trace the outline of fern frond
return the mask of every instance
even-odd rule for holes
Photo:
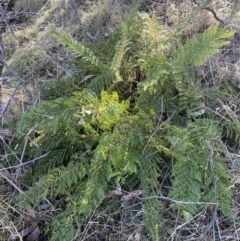
[[[219,48],[230,43],[227,39],[233,36],[234,32],[232,31],[227,30],[226,28],[222,28],[217,25],[213,26],[209,27],[204,33],[196,35],[191,39],[183,46],[179,46],[179,53],[177,57],[176,62],[178,66],[191,64],[189,65],[199,66],[203,64],[209,57],[215,54],[219,51]]]
[[[79,233],[80,226],[78,227],[75,221],[75,215],[78,215],[74,213],[72,207],[68,207],[65,210],[55,217],[54,222],[53,220],[52,231],[51,229],[52,235],[51,240],[54,241],[62,240],[63,241],[73,240],[75,236]],[[76,229],[77,226],[78,228],[79,229]]]
[[[160,240],[160,235],[159,231],[162,225],[161,219],[159,219],[160,212],[163,208],[163,206],[159,201],[157,197],[159,194],[159,181],[162,174],[161,170],[162,162],[163,161],[160,155],[160,153],[156,152],[151,153],[151,148],[147,148],[149,153],[144,153],[145,156],[142,160],[141,176],[143,192],[143,197],[148,198],[144,202],[145,210],[143,216],[144,222],[147,228],[150,232],[154,240]]]
[[[155,14],[149,14],[145,13],[140,15],[143,21],[143,31],[142,38],[144,46],[147,50],[147,53],[151,55],[154,54],[159,54],[168,47],[167,40],[168,38],[166,34],[161,30],[162,26],[160,22],[157,18]]]
[[[83,197],[81,201],[80,209],[79,211],[85,215],[89,215],[92,211],[95,206],[102,200],[107,191],[109,179],[110,179],[113,172],[111,165],[108,160],[108,145],[111,145],[111,135],[107,132],[105,132],[102,137],[100,142],[94,153],[91,164],[90,168],[89,177],[86,183],[84,190]]]
[[[239,121],[222,121],[222,124],[221,122],[223,132],[222,134],[229,142],[230,143],[240,143],[240,125]]]
[[[42,100],[53,100],[61,97],[65,97],[72,96],[73,94],[73,92],[79,91],[81,88],[81,80],[86,77],[78,76],[77,77],[65,78],[58,79],[44,83],[40,86],[40,88],[41,96]],[[89,79],[94,76],[89,75]]]
[[[173,169],[173,173],[174,179],[173,184],[172,197],[177,200],[181,200],[195,202],[204,201],[218,204],[222,211],[230,218],[232,214],[231,205],[231,192],[229,189],[229,177],[225,170],[225,160],[221,156],[219,152],[223,151],[225,147],[219,148],[222,144],[218,137],[221,131],[214,121],[206,120],[196,120],[194,123],[189,125],[187,129],[174,127],[173,135],[170,139],[172,150],[177,152],[174,155],[176,160]],[[189,212],[193,215],[198,211],[198,204],[191,204],[179,209]],[[211,143],[211,150],[206,145],[206,139]],[[215,152],[213,157],[213,155],[209,157],[209,151]],[[223,200],[223,193],[226,192],[225,200]],[[210,161],[209,158],[213,158]]]
[[[124,54],[127,50],[129,43],[125,36],[124,36],[122,40],[121,40],[117,43],[115,48],[116,50],[115,55],[114,55],[110,69],[115,73],[116,81],[117,82],[121,81],[122,79],[120,75],[120,68],[123,60]]]
[[[96,56],[94,52],[93,52],[88,48],[81,43],[69,36],[65,33],[60,33],[55,31],[51,31],[53,32],[50,32],[50,35],[56,38],[63,44],[67,45],[72,51],[81,56],[86,60],[88,61],[97,67],[103,72],[106,71],[107,67],[106,65],[102,63],[100,59]]]

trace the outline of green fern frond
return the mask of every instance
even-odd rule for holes
[[[61,97],[65,97],[72,96],[73,94],[73,92],[79,91],[81,88],[81,80],[85,78],[86,77],[81,76],[77,76],[77,77],[66,78],[56,79],[52,81],[47,82],[42,84],[40,87],[41,96],[42,100],[53,100]],[[89,79],[93,77],[90,74]]]
[[[94,153],[91,163],[89,177],[86,183],[84,190],[83,197],[81,201],[80,208],[80,212],[86,215],[90,214],[95,206],[102,200],[107,191],[109,179],[111,178],[113,171],[111,165],[108,160],[108,146],[111,145],[111,135],[107,132],[105,132],[102,137],[100,142]]]
[[[216,102],[210,101],[209,102],[209,98],[214,99],[213,95],[214,96],[221,95],[217,89],[218,88],[212,89],[213,91],[207,93],[206,89],[202,88],[201,82],[196,79],[196,70],[193,66],[199,66],[203,64],[209,57],[215,54],[219,51],[221,47],[229,43],[228,39],[233,35],[234,31],[229,31],[225,28],[222,28],[216,25],[210,27],[203,33],[195,36],[187,42],[184,46],[180,46],[178,52],[177,58],[170,64],[176,88],[178,92],[178,109],[179,113],[189,116],[193,117],[204,104],[208,103],[211,107],[216,108]]]
[[[232,31],[227,30],[226,28],[222,28],[217,25],[215,25],[210,27],[203,33],[198,35],[194,37],[190,40],[183,46],[179,46],[179,53],[177,57],[176,62],[178,66],[191,64],[189,65],[199,66],[203,64],[209,57],[217,53],[221,47],[230,43],[227,39],[228,39],[233,36],[234,32]]]
[[[55,31],[51,31],[53,32],[50,32],[50,35],[56,38],[63,44],[67,45],[72,51],[81,56],[87,61],[88,61],[99,68],[102,72],[106,71],[107,67],[106,65],[102,63],[100,59],[96,56],[94,52],[93,52],[88,48],[86,47],[81,43],[69,36],[65,33],[60,33]]]
[[[59,177],[63,171],[63,169],[61,168],[54,168],[56,169],[50,171],[48,175],[42,175],[41,179],[34,183],[34,186],[29,190],[25,191],[22,195],[18,197],[21,201],[21,206],[25,207],[29,205],[29,204],[35,206],[33,207],[37,207],[41,202],[45,202],[47,197],[48,196],[53,194],[53,191]]]
[[[68,207],[68,208],[55,217],[55,218],[53,222],[51,233],[52,233],[51,241],[56,241],[60,240],[65,241],[73,240],[74,238],[79,232],[78,230],[80,228],[80,224],[78,228],[78,229],[76,229],[77,225],[75,221],[75,215],[77,214],[74,214],[72,207]]]
[[[161,168],[164,162],[161,156],[160,152],[157,152],[149,147],[145,153],[142,159],[141,172],[141,177],[143,193],[143,198],[147,198],[144,201],[144,205],[145,211],[143,215],[144,222],[147,228],[150,232],[154,240],[159,240],[161,235],[159,231],[162,225],[162,221],[159,218],[160,213],[163,209],[163,205],[159,201],[157,197],[159,194],[159,181],[162,175]]]
[[[70,195],[71,192],[75,192],[76,190],[80,190],[84,185],[82,184],[83,180],[85,180],[88,174],[89,170],[89,165],[88,160],[83,157],[79,155],[79,157],[74,161],[75,160],[70,161],[68,165],[63,170],[59,176],[57,181],[55,183],[55,188],[51,191],[56,195],[63,195],[67,193]],[[72,157],[74,156],[70,157],[73,159]]]
[[[180,209],[189,212],[193,215],[197,213],[198,207],[197,203],[202,201],[214,203],[218,204],[221,209],[228,217],[232,217],[231,202],[231,192],[229,189],[229,177],[225,170],[225,160],[221,156],[220,152],[224,151],[224,145],[221,149],[222,144],[219,138],[221,130],[214,121],[204,120],[197,120],[192,124],[189,125],[187,129],[173,127],[173,135],[169,139],[171,143],[171,149],[176,152],[174,156],[176,160],[173,169],[173,175],[174,179],[173,184],[173,188],[171,194],[173,199],[196,202],[196,204],[187,205],[183,208],[182,206]],[[211,143],[211,149],[208,148],[210,144],[206,145],[206,140]],[[223,193],[226,192],[225,200],[223,200]],[[214,152],[210,156],[209,152]]]

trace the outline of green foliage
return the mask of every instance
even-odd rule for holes
[[[110,69],[115,73],[115,77],[117,82],[121,81],[120,70],[121,65],[124,55],[124,53],[127,49],[127,45],[128,47],[129,43],[125,37],[117,43],[116,47],[116,51],[114,55]]]
[[[47,82],[40,86],[40,90],[42,98],[42,99],[47,100],[53,100],[60,97],[65,96],[65,97],[74,95],[73,94],[73,92],[75,92],[81,89],[81,82],[84,77],[80,76],[76,76],[78,77],[69,78],[55,79],[57,80]]]
[[[196,204],[185,205],[180,209],[184,209],[194,215],[197,211],[198,206],[197,203],[200,202],[218,203],[222,209],[223,213],[227,216],[231,216],[231,199],[232,197],[231,192],[228,188],[230,184],[229,181],[229,177],[226,173],[225,168],[225,160],[221,156],[221,152],[225,149],[219,137],[221,134],[221,128],[218,128],[217,122],[210,120],[206,120],[197,120],[185,129],[177,127],[170,127],[169,130],[168,136],[175,161],[173,165],[173,171],[172,175],[174,179],[173,182],[171,195],[173,199],[189,202],[196,202]],[[223,202],[222,197],[223,193],[225,193],[225,199]]]
[[[214,25],[210,27],[203,33],[195,36],[183,46],[180,46],[179,49],[178,55],[176,61],[176,65],[179,66],[183,65],[184,66],[190,64],[190,65],[199,66],[203,64],[209,57],[215,54],[219,51],[219,48],[225,45],[231,43],[225,39],[227,39],[233,35],[233,32],[228,30],[224,28],[222,28],[217,25]]]
[[[163,174],[161,170],[164,161],[161,157],[158,152],[153,153],[144,153],[146,157],[143,158],[141,172],[142,187],[143,187],[145,197],[149,197],[149,199],[144,200],[144,206],[146,210],[143,216],[144,221],[147,228],[150,232],[152,234],[153,240],[159,240],[160,235],[159,231],[162,226],[162,220],[158,218],[163,208],[162,204],[159,201],[157,197],[159,194],[159,181]],[[152,150],[153,152],[156,150]]]
[[[39,156],[43,153],[49,152],[48,156],[37,162],[33,168],[33,175],[36,181],[40,171],[42,176],[40,180],[34,183],[31,189],[20,196],[23,201],[38,204],[48,196],[56,199],[60,197],[64,199],[62,206],[63,212],[54,219],[52,231],[52,240],[71,240],[78,235],[85,218],[89,217],[96,206],[102,204],[108,191],[114,186],[130,187],[131,191],[138,188],[143,189],[144,211],[143,220],[153,239],[158,241],[162,235],[160,231],[163,224],[159,218],[163,209],[160,194],[164,193],[173,199],[173,212],[179,209],[185,217],[191,217],[210,203],[214,203],[226,216],[231,217],[231,192],[229,188],[229,177],[226,170],[223,154],[226,147],[221,138],[229,116],[225,115],[225,119],[207,112],[205,106],[215,109],[218,104],[214,99],[223,93],[217,88],[205,89],[195,75],[195,67],[200,65],[227,43],[225,39],[234,34],[224,29],[214,26],[190,40],[183,46],[176,42],[154,15],[146,15],[134,14],[123,23],[118,35],[110,36],[112,53],[98,55],[88,47],[65,34],[55,32],[51,34],[80,56],[89,64],[86,70],[91,74],[91,65],[97,68],[99,74],[94,77],[85,89],[73,93],[61,92],[63,96],[43,101],[23,114],[18,124],[18,133],[24,137],[32,127],[35,132],[30,134],[31,140],[27,147],[28,158]],[[162,186],[164,179],[164,166],[171,170],[170,190]],[[178,55],[174,57],[172,51],[178,50]],[[204,113],[198,114],[203,107]],[[120,40],[115,36],[121,36]],[[102,41],[99,46],[104,45]]]
[[[104,71],[107,68],[95,54],[88,48],[79,42],[75,40],[71,37],[64,33],[55,32],[51,32],[51,35],[56,38],[64,44],[68,46],[71,50],[84,58],[84,60],[88,61],[92,64],[96,66],[100,71]]]

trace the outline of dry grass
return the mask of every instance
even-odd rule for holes
[[[22,0],[20,1],[16,1],[15,8],[18,11],[34,13],[39,11],[48,1],[49,0],[33,0],[35,1],[29,0]]]
[[[69,1],[57,0],[46,1],[40,0],[36,1],[24,0],[17,3],[16,10],[34,13],[29,15],[28,21],[13,26],[15,36],[8,33],[3,34],[3,40],[6,51],[6,59],[10,68],[15,71],[17,75],[24,79],[32,93],[38,93],[38,88],[41,83],[65,76],[70,77],[76,75],[81,71],[74,66],[69,67],[69,62],[74,59],[74,55],[67,50],[64,46],[60,46],[59,43],[48,35],[49,30],[53,30],[63,31],[68,33],[81,41],[96,41],[106,36],[111,29],[119,25],[123,17],[125,9],[127,9],[126,3],[122,0],[117,2],[112,6],[112,0],[86,1],[76,1],[77,7],[77,12],[73,11],[73,7]],[[14,86],[11,84],[17,81],[12,81],[12,77],[5,67],[3,74],[8,80],[3,83],[2,99],[5,104],[8,99],[9,95]],[[6,113],[12,118],[16,113],[20,114],[26,109],[17,103],[11,103],[13,111]],[[18,100],[21,99],[21,103],[27,101],[17,97]],[[79,18],[82,23],[80,25]],[[16,108],[20,108],[18,112]]]

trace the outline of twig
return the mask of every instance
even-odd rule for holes
[[[3,13],[1,17],[2,17],[2,21],[3,19],[6,15],[6,11],[7,13],[8,6],[10,2],[10,0],[8,0],[6,4],[5,3],[5,8]]]
[[[14,96],[16,93],[19,87],[22,85],[26,92],[27,92],[29,100],[32,101],[33,99],[31,92],[28,90],[25,84],[25,80],[21,78],[8,66],[3,57],[4,56],[0,56],[0,61],[8,70],[18,81],[18,85],[17,85],[12,93],[8,99],[7,102],[2,110],[0,114],[0,118],[2,118],[6,111],[7,111],[8,107],[12,101]]]
[[[172,239],[171,240],[173,241],[174,239],[174,235],[176,234],[177,230],[181,229],[183,227],[189,223],[197,217],[201,215],[202,215],[201,211],[200,213],[193,217],[192,218],[181,225],[180,225],[174,229],[174,230],[168,240]]]
[[[158,192],[162,197],[162,190],[161,192],[162,188],[162,187],[166,178],[170,175],[170,170],[168,169],[165,173],[164,177],[162,179],[160,186],[158,190],[159,190]]]
[[[215,223],[217,227],[219,236],[220,238],[220,240],[222,240],[221,235],[219,224],[219,222],[217,218],[217,208],[215,205],[213,212],[213,218],[211,224],[212,222],[213,233],[212,231],[214,238],[213,236],[213,240],[215,240],[215,235],[214,226],[213,224]],[[205,143],[210,150],[209,159],[209,164],[211,172],[212,172],[214,167],[213,160],[214,151],[209,142],[210,141],[205,141]],[[213,180],[214,192],[215,200],[217,200],[216,187],[216,181],[215,179]]]
[[[8,1],[5,5],[5,9],[3,10],[1,18],[2,20],[2,22],[4,22],[8,30],[11,34],[15,36],[14,32],[12,28],[9,23],[10,19],[8,19],[6,15],[8,8],[8,6],[10,2],[10,0],[8,0]]]
[[[216,111],[215,111],[208,107],[202,107],[205,109],[211,112],[225,120],[225,121],[230,122],[230,120],[225,117]]]
[[[51,152],[48,152],[44,154],[29,161],[25,162],[24,163],[13,166],[8,167],[4,168],[1,168],[0,171],[2,171],[6,170],[20,168],[18,167],[24,166],[31,163],[35,163],[36,161],[41,159],[45,157],[47,157],[47,155]]]
[[[7,149],[11,151],[11,152],[19,162],[19,158],[17,156],[8,144],[7,144],[2,136],[0,136],[0,138],[4,144],[7,148]],[[9,155],[10,155],[10,154],[9,153]]]
[[[213,216],[213,221],[215,222],[218,232],[219,240],[222,240],[221,231],[220,224],[219,226],[219,221],[217,215],[217,207],[214,207]],[[213,231],[213,235],[215,235],[214,229]],[[214,239],[215,241],[215,236]]]
[[[4,59],[3,56],[0,56],[0,61],[6,68],[18,81],[23,87],[27,93],[28,95],[29,100],[32,101],[33,99],[33,97],[31,93],[27,88],[25,84],[25,80],[19,77],[17,73],[14,72],[10,66],[8,66],[8,65]]]
[[[185,205],[190,205],[194,204],[199,205],[218,205],[218,203],[208,202],[202,202],[186,201],[181,201],[172,199],[167,197],[161,196],[149,196],[151,197],[138,198],[141,200],[146,200],[156,198],[161,200],[165,200],[175,203],[175,204],[184,206]]]
[[[27,134],[25,138],[24,146],[22,151],[21,158],[19,160],[19,164],[20,166],[23,162],[23,160],[25,153],[25,152],[27,145],[29,137],[29,136],[34,129],[35,128],[31,128]],[[18,168],[17,172],[16,170],[16,178],[18,178],[18,176],[19,176],[21,172],[21,168]]]
[[[90,222],[88,222],[85,227],[83,232],[82,232],[79,240],[85,240],[84,236],[88,231],[90,227]],[[94,217],[95,213],[96,209],[97,211],[98,206],[97,204],[95,208],[92,212],[92,214],[90,218],[89,217],[90,220]]]
[[[49,4],[50,0],[48,1],[47,1],[45,5],[38,11],[36,15],[38,15],[45,9],[48,4]]]
[[[22,194],[23,192],[10,178],[9,179],[1,169],[0,171],[0,175],[12,185],[18,192]]]
[[[227,113],[231,118],[233,121],[238,121],[238,117],[236,115],[230,108],[228,105],[224,105],[224,104],[218,97],[217,100],[222,106]]]
[[[0,118],[2,118],[6,111],[7,111],[8,107],[13,99],[13,98],[16,93],[18,89],[22,84],[20,81],[17,86],[16,86],[14,90],[8,99],[2,110],[0,114]]]
[[[209,149],[210,150],[209,157],[209,164],[211,172],[212,172],[214,167],[213,160],[214,151],[209,142],[210,141],[205,141],[205,143]]]
[[[5,28],[0,28],[0,57],[1,55],[3,59],[5,58],[5,54],[3,40],[2,35],[5,31]],[[1,77],[4,65],[2,62],[0,65],[0,77]]]
[[[144,152],[145,154],[146,149],[148,146],[150,142],[153,137],[160,129],[164,124],[171,120],[171,119],[175,113],[175,112],[166,120],[161,123],[162,119],[163,107],[163,101],[162,99],[161,103],[160,118],[159,116],[158,121],[156,129],[151,135],[148,140],[144,148],[143,149],[142,154],[142,158],[144,159],[147,157],[144,157]]]
[[[15,235],[17,239],[18,236],[19,240],[19,241],[23,241],[22,237],[15,226],[13,222],[11,220],[11,223],[14,228],[16,232],[16,235]]]
[[[223,25],[225,25],[225,22],[217,16],[216,12],[211,8],[209,7],[201,7],[201,9],[204,9],[211,12],[216,20],[218,21]],[[200,4],[195,0],[192,1],[197,5],[200,6]]]
[[[6,177],[7,177],[15,183],[17,183],[27,188],[28,189],[30,189],[30,187],[24,183],[16,179],[16,178],[9,174],[3,171],[0,172],[3,172]]]
[[[147,157],[144,157],[144,152],[145,154],[146,149],[148,146],[153,137],[160,129],[164,124],[171,120],[171,119],[175,113],[173,113],[168,119],[164,121],[160,124],[161,119],[159,119],[159,122],[158,122],[156,130],[152,133],[147,142],[142,152],[142,158],[146,159],[145,158]],[[147,158],[149,156],[148,154]]]
[[[15,36],[15,34],[11,26],[8,21],[9,20],[4,19],[3,21],[5,24],[9,32],[14,36]]]

